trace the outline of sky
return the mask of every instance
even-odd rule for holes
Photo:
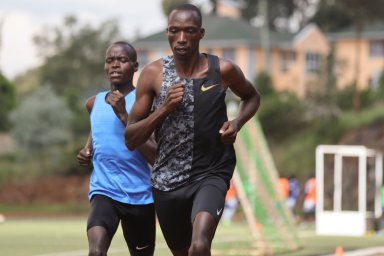
[[[128,39],[133,37],[137,31],[143,36],[160,31],[166,27],[166,19],[162,13],[161,0],[32,0],[0,0],[0,24],[3,19],[3,25],[0,29],[2,38],[0,52],[0,69],[7,78],[11,80],[16,76],[30,68],[39,64],[39,60],[36,54],[36,50],[33,44],[32,39],[33,35],[42,31],[43,27],[50,27],[62,24],[63,18],[68,15],[73,15],[77,17],[80,22],[85,22],[96,25],[106,20],[113,19],[117,19],[123,36]]]

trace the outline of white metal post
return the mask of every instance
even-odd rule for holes
[[[375,182],[376,186],[375,193],[375,217],[379,219],[382,215],[381,195],[381,189],[383,182],[383,155],[380,153],[376,153],[375,158]]]
[[[342,165],[343,155],[340,153],[336,153],[334,156],[334,162],[335,160],[334,167],[334,206],[333,210],[336,211],[341,211],[342,209]]]

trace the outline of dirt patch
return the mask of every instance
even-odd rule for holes
[[[0,190],[0,202],[3,204],[16,204],[20,205],[37,204],[59,204],[82,203],[88,203],[87,193],[88,193],[89,176],[70,176],[66,177],[55,177],[47,178],[31,181],[14,181],[1,185]]]

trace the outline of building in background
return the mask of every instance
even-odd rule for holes
[[[358,38],[356,31],[352,28],[333,33],[325,34],[314,24],[309,24],[297,33],[277,32],[269,31],[270,50],[269,71],[276,91],[287,91],[296,94],[299,98],[303,98],[309,93],[317,90],[324,85],[326,59],[332,49],[335,55],[334,72],[336,79],[336,87],[340,90],[352,85],[356,81],[358,90],[369,89],[376,89],[379,85],[379,80],[384,69],[384,22],[367,25]],[[254,82],[257,74],[265,70],[266,57],[262,48],[261,35],[261,30],[251,25],[246,21],[242,19],[239,10],[241,5],[229,0],[218,1],[217,15],[203,16],[203,25],[206,29],[206,35],[200,43],[202,52],[212,53],[232,60],[239,65],[249,80]],[[155,60],[171,53],[166,37],[165,30],[137,40],[134,45],[138,50],[140,67]]]
[[[310,24],[297,33],[284,33],[270,32],[270,73],[276,91],[288,91],[297,95],[301,98],[305,97],[308,92],[316,89],[317,83],[321,74],[321,68],[322,64],[329,52],[329,45],[326,36],[319,30],[317,26]],[[230,5],[228,1],[218,1],[219,5],[217,8],[218,15],[203,16],[203,26],[206,30],[205,36],[200,43],[201,52],[211,53],[226,58],[230,59],[237,63],[250,81],[254,82],[257,75],[266,70],[265,63],[265,55],[261,46],[260,29],[250,25],[247,21],[241,19],[237,11],[229,11],[237,6]],[[138,52],[138,60],[141,68],[146,64],[159,58],[172,54],[164,30],[146,37],[138,39],[134,44]]]
[[[331,47],[334,48],[336,64],[335,67],[335,73],[337,81],[337,88],[342,89],[353,84],[356,79],[357,83],[357,88],[361,90],[370,88],[375,90],[378,86],[380,77],[384,69],[384,22],[378,22],[366,26],[358,38],[355,28],[352,28],[343,30],[336,33],[331,33],[327,35]]]

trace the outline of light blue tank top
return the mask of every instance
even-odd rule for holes
[[[111,106],[104,101],[108,91],[97,94],[90,116],[91,128],[93,143],[93,164],[94,168],[90,178],[90,190],[88,195],[89,199],[96,194],[101,194],[123,203],[138,205],[139,204],[148,204],[153,203],[150,182],[150,170],[146,161],[138,150],[129,151],[124,142],[124,125],[116,116]],[[127,112],[129,113],[134,102],[136,94],[136,90],[132,90],[125,98]]]

